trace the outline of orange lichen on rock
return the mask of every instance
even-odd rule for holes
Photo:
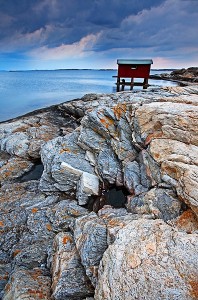
[[[123,224],[120,220],[113,219],[109,221],[108,224],[110,226],[114,227],[115,226],[119,226],[123,227],[124,226],[124,222]]]
[[[36,296],[40,299],[46,299],[45,295],[46,296],[46,294],[45,294],[41,291],[40,290],[36,290],[28,289],[28,293]]]
[[[52,227],[51,224],[47,223],[49,224],[46,224],[46,228],[50,231],[52,231]]]
[[[176,178],[180,177],[178,173],[178,169],[172,166],[166,165],[164,166],[163,167],[163,171],[164,171],[170,176],[175,179],[178,179]]]
[[[0,226],[3,227],[4,225],[3,221],[0,221]]]
[[[114,115],[116,116],[117,120],[121,120],[120,119],[123,114],[125,114],[127,108],[126,103],[118,103],[114,108],[113,106]]]
[[[189,280],[190,287],[191,285],[191,289],[190,293],[193,298],[194,299],[198,299],[198,281],[194,280],[196,281],[191,280],[190,282]]]
[[[39,279],[37,278],[41,276],[42,276],[42,271],[39,269],[34,270],[34,273],[31,274],[31,277],[35,280]]]
[[[108,127],[114,124],[114,120],[108,117],[104,116],[103,118],[100,118],[101,123],[108,129]]]
[[[69,148],[62,148],[59,152],[59,154],[61,154],[65,152],[68,153],[72,153],[76,154],[79,152],[77,150],[73,150]]]
[[[20,249],[16,249],[13,253],[13,257],[14,257],[22,251]]]
[[[31,212],[32,210],[32,213],[36,213],[38,210],[38,208],[32,208]]]
[[[68,243],[66,242],[72,242],[72,238],[69,236],[64,236],[62,240],[62,242],[64,245]]]
[[[194,230],[198,230],[198,221],[196,216],[191,209],[187,209],[189,210],[184,211],[181,216],[179,216],[176,222],[176,226],[181,229],[183,229],[187,232],[190,233],[194,231]]]
[[[65,152],[66,152],[70,153],[71,151],[71,149],[67,148],[63,148],[58,152],[61,154]]]

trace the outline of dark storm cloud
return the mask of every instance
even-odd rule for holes
[[[197,42],[198,14],[198,0],[127,0],[123,1],[119,0],[0,0],[0,49],[1,53],[22,54],[36,58],[43,59],[62,59],[70,57],[82,57],[88,53],[92,54],[95,53],[109,57],[116,56],[120,53],[125,53],[130,52],[130,55],[154,57],[153,56],[170,58],[188,56],[197,57],[198,41]]]
[[[156,7],[153,7],[147,10],[145,9],[137,14],[132,14],[129,16],[124,18],[118,28],[112,28],[112,30],[105,30],[103,33],[103,43],[99,50],[121,47],[130,48],[152,48],[156,47],[156,51],[164,51],[173,50],[179,47],[198,46],[197,38],[198,30],[197,32],[198,24],[198,1],[179,1],[166,0],[163,4]]]
[[[0,29],[1,47],[5,41],[4,48],[6,51],[6,44],[8,50],[13,50],[24,47],[30,48],[35,46],[35,41],[37,41],[37,46],[47,45],[49,47],[56,47],[62,44],[71,44],[79,40],[85,36],[92,33],[96,33],[104,29],[119,28],[123,19],[132,14],[136,14],[144,9],[148,9],[155,5],[159,5],[163,0],[147,0],[141,1],[133,0],[126,0],[125,2],[118,0],[73,0],[75,1],[67,0],[0,0],[0,14],[1,18],[0,25]],[[16,42],[18,38],[19,43]]]

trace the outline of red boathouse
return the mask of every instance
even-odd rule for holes
[[[123,91],[125,86],[130,86],[131,91],[132,90],[134,85],[135,86],[142,86],[145,90],[148,86],[148,80],[150,72],[151,64],[154,62],[150,59],[119,59],[117,60],[118,68],[117,83],[117,91],[120,91],[120,86],[122,86]],[[144,80],[141,84],[141,82],[134,82],[134,78],[144,78]],[[126,82],[124,78],[131,78],[130,82]]]

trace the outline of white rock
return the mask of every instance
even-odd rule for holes
[[[89,196],[94,195],[98,195],[99,193],[99,178],[95,175],[85,172],[83,172],[78,183],[77,188],[77,196],[79,204],[80,205],[84,205],[87,203],[88,199]]]
[[[61,168],[71,173],[80,177],[82,175],[83,171],[79,169],[77,169],[73,167],[69,164],[65,162],[62,162],[61,164]]]

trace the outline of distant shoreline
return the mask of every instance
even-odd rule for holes
[[[67,69],[55,69],[49,70],[51,69],[41,70],[30,70],[32,69],[28,70],[0,70],[0,72],[38,72],[55,71],[117,71],[117,69],[107,69],[103,68],[99,69],[90,69],[84,68],[80,69],[76,68],[69,68]],[[174,69],[167,68],[169,69],[151,69],[151,71],[168,71],[179,70],[174,68],[172,68]]]

